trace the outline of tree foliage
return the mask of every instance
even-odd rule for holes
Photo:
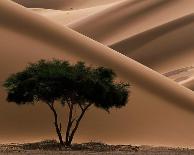
[[[89,107],[93,106],[109,111],[109,109],[114,107],[119,108],[126,105],[128,99],[129,91],[129,83],[115,82],[116,75],[113,70],[103,67],[96,67],[86,66],[84,62],[78,62],[75,64],[71,64],[67,61],[57,60],[48,61],[44,60],[41,60],[36,63],[32,63],[27,66],[27,68],[22,71],[12,75],[5,81],[4,86],[7,90],[8,93],[7,98],[7,102],[14,102],[18,104],[26,104],[30,103],[33,104],[37,102],[43,102],[47,104],[53,113],[54,117],[55,128],[59,138],[61,144],[63,144],[63,141],[61,132],[62,128],[61,124],[58,120],[58,115],[55,109],[56,102],[68,107],[69,111],[68,116],[68,120],[66,130],[65,145],[71,145],[72,140],[82,118]],[[79,113],[75,110],[78,109]]]

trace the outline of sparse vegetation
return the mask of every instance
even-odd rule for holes
[[[20,105],[23,104],[33,104],[37,102],[44,103],[48,106],[52,113],[54,117],[54,123],[57,134],[61,145],[66,146],[71,146],[72,141],[81,121],[83,118],[87,110],[93,106],[100,108],[109,112],[109,109],[113,107],[120,108],[126,105],[128,99],[129,91],[129,83],[117,82],[115,81],[116,75],[112,70],[107,68],[101,67],[92,67],[86,66],[84,62],[79,62],[75,64],[71,64],[66,61],[56,60],[48,61],[44,60],[40,60],[39,62],[30,64],[22,71],[12,75],[5,81],[4,86],[8,90],[7,102],[14,102]],[[59,123],[59,117],[55,107],[58,102],[68,108],[68,120],[66,128],[65,143],[63,140],[62,130],[63,130],[61,121]]]
[[[181,155],[193,155],[194,153],[194,149],[182,148],[158,147],[144,146],[121,145],[110,145],[99,142],[91,142],[79,144],[72,144],[71,148],[67,147],[64,147],[59,150],[60,143],[59,143],[55,140],[45,140],[43,141],[34,143],[18,144],[0,145],[0,153],[13,155],[24,154],[42,154],[71,155],[76,155],[97,154],[101,155],[105,154],[124,155],[122,154],[145,155],[176,155],[174,154]]]

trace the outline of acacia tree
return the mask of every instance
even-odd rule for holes
[[[129,91],[129,83],[115,82],[116,74],[112,70],[107,68],[101,67],[92,67],[86,66],[83,62],[79,62],[75,64],[71,64],[66,61],[56,60],[48,61],[44,60],[40,60],[39,62],[31,64],[23,71],[12,75],[5,81],[4,85],[8,91],[7,100],[9,102],[14,102],[18,104],[22,104],[45,103],[49,108],[53,114],[54,118],[54,125],[61,145],[70,146],[81,121],[87,110],[92,106],[93,106],[109,111],[110,108],[114,107],[119,108],[126,105],[128,99]],[[59,122],[58,114],[55,108],[55,103],[60,103],[68,108],[68,119],[65,132],[65,142],[63,141],[62,130],[62,124],[63,123]]]

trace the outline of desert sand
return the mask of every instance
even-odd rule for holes
[[[69,24],[78,20],[82,20],[82,19],[87,17],[98,12],[103,11],[101,10],[106,9],[112,5],[107,4],[109,5],[105,5],[88,8],[75,10],[57,10],[49,9],[35,8],[31,8],[32,11],[52,20],[61,24],[65,25]]]
[[[43,58],[56,58],[67,59],[72,61],[79,60],[85,60],[89,64],[105,66],[114,69],[120,78],[127,80],[132,83],[132,92],[131,97],[127,106],[120,110],[112,110],[110,115],[102,111],[94,109],[88,113],[89,117],[85,119],[76,138],[76,141],[85,141],[93,139],[98,139],[110,143],[123,143],[183,146],[194,146],[193,140],[194,118],[193,112],[194,108],[194,95],[192,90],[188,89],[192,87],[192,82],[178,82],[174,79],[161,74],[180,68],[194,65],[192,58],[194,53],[193,48],[193,13],[192,0],[174,0],[170,1],[162,0],[156,1],[150,0],[134,1],[128,0],[113,4],[113,1],[106,1],[102,4],[96,1],[92,4],[86,2],[84,6],[75,1],[79,8],[75,11],[76,5],[72,4],[66,7],[59,5],[52,8],[62,10],[45,10],[51,6],[43,6],[44,2],[43,0],[38,4],[21,1],[20,2],[27,7],[37,7],[41,9],[28,9],[10,1],[0,1],[0,29],[1,39],[0,68],[1,72],[0,77],[1,82],[12,73],[23,69],[28,62],[33,62]],[[19,107],[14,104],[7,103],[5,99],[5,92],[1,86],[0,91],[1,110],[0,108],[0,120],[2,124],[0,127],[0,133],[1,143],[12,142],[21,142],[38,140],[52,138],[56,136],[52,134],[53,129],[50,124],[52,120],[50,114],[43,105],[29,106]],[[66,19],[62,16],[68,11],[72,14],[72,18]],[[73,12],[69,11],[70,6],[74,6],[76,17],[73,17]],[[79,16],[80,8],[83,12]],[[188,79],[193,79],[191,74]],[[53,14],[57,13],[57,19]],[[60,106],[59,111],[63,110]]]
[[[114,2],[102,5],[98,5],[91,7],[87,8],[73,9],[73,8],[69,10],[68,9],[58,10],[51,9],[39,8],[28,8],[31,10],[38,14],[39,14],[52,20],[53,21],[57,22],[64,25],[70,25],[76,21],[79,21],[88,17],[94,14],[96,14],[102,11],[120,3],[120,1],[116,2]]]

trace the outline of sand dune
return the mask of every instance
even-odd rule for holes
[[[80,134],[76,136],[76,141],[87,141],[93,139],[99,139],[111,143],[122,143],[168,145],[181,145],[192,146],[194,137],[193,132],[194,127],[193,120],[193,113],[186,113],[194,110],[194,96],[192,91],[179,85],[179,84],[139,63],[105,46],[70,29],[38,15],[33,13],[27,9],[8,1],[0,1],[0,30],[1,40],[0,48],[3,52],[0,52],[0,68],[1,72],[0,77],[1,81],[10,74],[20,70],[29,62],[35,61],[42,58],[64,58],[73,61],[77,59],[85,60],[89,63],[101,65],[109,67],[115,70],[119,76],[129,81],[133,84],[130,102],[127,107],[120,110],[112,110],[111,116],[102,111],[94,109],[89,112],[80,129]],[[0,86],[0,102],[1,106],[0,113],[0,121],[2,124],[0,127],[0,136],[2,142],[13,142],[51,138],[55,137],[52,127],[51,128],[52,119],[49,112],[43,105],[39,104],[34,107],[30,106],[19,107],[13,104],[8,104],[5,100],[5,91]],[[141,3],[149,2],[154,3],[154,1],[138,1]],[[182,110],[187,108],[187,111]],[[175,3],[173,1],[168,3]]]
[[[193,53],[193,14],[194,8],[193,10],[194,1],[182,0],[174,0],[170,1],[162,0],[156,1],[150,0],[136,1],[126,0],[115,5],[95,13],[87,17],[84,17],[68,26],[105,44],[111,44],[109,46],[117,51],[122,53],[159,72],[162,73],[185,66],[193,65],[193,59],[192,61]],[[60,19],[64,16],[59,14],[57,17],[57,21],[63,24],[67,24],[64,19]],[[54,16],[47,14],[46,16],[51,19],[56,21]],[[156,46],[162,46],[159,51]],[[183,39],[186,41],[184,42],[178,43]]]
[[[193,58],[194,56],[194,14],[189,14],[189,15],[182,17],[170,22],[160,26],[144,32],[134,36],[112,45],[110,47],[124,54],[157,71],[164,72],[185,66],[189,66],[194,64]]]
[[[125,0],[125,1],[115,6],[96,14],[89,17],[84,20],[78,21],[69,26],[73,29],[102,43],[108,45],[112,44],[134,35],[140,33],[170,21],[175,19],[193,12],[194,1],[190,0],[150,0]]]
[[[86,8],[99,5],[107,4],[113,2],[120,1],[118,0],[105,0],[101,1],[97,0],[69,0],[71,1],[65,0],[37,0],[34,1],[30,0],[11,0],[22,5],[26,7],[33,8],[40,8],[55,9],[70,10],[75,9]]]
[[[181,106],[185,105],[189,106],[189,109],[192,109],[194,102],[193,92],[181,86],[156,72],[125,56],[103,45],[80,34],[74,31],[57,24],[50,22],[50,21],[30,12],[26,9],[8,1],[9,2],[1,2],[0,5],[1,13],[0,17],[3,19],[0,24],[5,27],[10,29],[27,35],[49,44],[60,49],[62,49],[66,52],[78,57],[82,58],[97,64],[109,67],[113,69],[122,77],[135,83],[139,85],[143,88],[154,93],[164,97],[169,100],[179,102]],[[16,13],[14,17],[12,16],[13,12]],[[168,92],[172,92],[171,93],[170,97]],[[143,79],[140,77],[144,77]]]
[[[73,10],[55,10],[51,9],[35,8],[31,8],[32,11],[50,19],[56,22],[60,23],[64,25],[69,24],[78,20],[80,20],[89,16],[96,13],[101,12],[101,11],[110,7],[116,3],[110,3],[112,4],[101,5],[93,7],[81,9]]]
[[[54,11],[49,11],[42,13],[47,17],[62,24],[69,24],[68,26],[101,42],[106,44],[106,39],[110,44],[116,37],[117,42],[108,46],[122,53],[159,72],[162,73],[185,66],[194,65],[192,58],[193,56],[193,20],[193,14],[191,14],[184,16],[186,13],[190,13],[194,11],[190,6],[193,6],[193,1],[177,0],[168,1],[164,0],[158,1],[147,0],[141,1],[131,1],[127,0],[112,6],[103,6],[105,10],[96,7],[89,10],[95,14],[85,17],[88,15],[81,17],[80,14],[76,14],[81,18],[75,18],[75,20],[70,16],[68,17],[72,20],[69,21],[63,13],[53,14],[48,13]],[[172,13],[168,16],[164,13],[171,11]],[[179,43],[183,38],[184,42]],[[183,7],[183,9],[178,9],[179,7]],[[159,51],[157,46],[161,47]],[[96,12],[96,14],[94,10],[100,10]],[[142,28],[138,30],[138,26]],[[141,32],[144,28],[145,32]],[[122,38],[124,40],[117,41]],[[68,22],[73,22],[72,25]],[[78,9],[76,12],[79,13]],[[102,19],[106,17],[103,21]],[[98,21],[97,23],[93,21]],[[94,25],[90,23],[95,23]],[[162,23],[162,25],[158,24]]]

